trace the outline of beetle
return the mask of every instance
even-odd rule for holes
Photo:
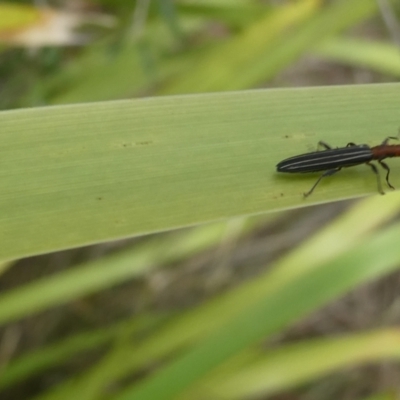
[[[317,144],[325,149],[324,150],[307,153],[291,157],[283,160],[276,165],[277,171],[287,173],[295,173],[324,172],[317,180],[308,192],[304,193],[304,197],[309,196],[324,177],[331,176],[346,167],[350,167],[362,164],[366,164],[370,167],[377,178],[378,191],[382,194],[384,194],[381,183],[379,172],[376,166],[370,162],[376,160],[386,171],[386,182],[391,189],[395,189],[389,181],[390,167],[382,160],[392,157],[400,157],[400,145],[389,145],[390,139],[399,140],[399,137],[388,136],[380,145],[372,147],[366,144],[356,144],[352,142],[348,143],[346,147],[333,148],[322,140]]]

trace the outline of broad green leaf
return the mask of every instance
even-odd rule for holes
[[[305,200],[302,194],[312,186],[318,174],[277,174],[275,166],[281,159],[315,149],[317,141],[324,140],[334,146],[344,146],[349,142],[379,144],[385,137],[395,135],[398,129],[399,84],[388,84],[282,90],[266,90],[157,98],[18,110],[0,113],[1,136],[0,215],[0,259],[6,260],[66,248],[191,225],[221,219],[307,205],[377,193],[376,179],[369,169],[363,166],[348,169],[322,182],[313,195]],[[400,164],[394,160],[390,162],[392,169],[392,183],[399,188]]]

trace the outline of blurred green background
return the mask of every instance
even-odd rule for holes
[[[395,271],[400,264],[399,221],[400,197],[398,193],[333,203],[249,217],[245,215],[205,225],[83,247],[2,263],[0,270],[0,399],[285,399],[397,399],[400,393],[399,273]],[[397,1],[373,0],[116,0],[61,0],[36,3],[26,1],[0,2],[0,106],[2,110],[127,99],[174,95],[262,89],[386,83],[389,91],[395,91],[400,69],[400,6]],[[40,224],[26,230],[41,230]],[[308,189],[309,180],[299,182]]]

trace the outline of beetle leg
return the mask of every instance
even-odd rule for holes
[[[340,171],[341,168],[336,168],[334,169],[328,170],[323,173],[318,179],[309,191],[303,194],[305,196],[303,197],[308,197],[314,190],[315,188],[324,177],[330,176],[334,174],[339,171]]]
[[[319,147],[323,147],[325,150],[329,150],[333,148],[330,145],[323,141],[319,141],[317,147],[317,152],[319,149]]]
[[[386,177],[386,181],[388,185],[391,189],[396,189],[390,184],[389,179],[390,169],[388,165],[384,162],[382,160],[378,160],[378,161],[383,168],[387,171]]]
[[[375,175],[376,175],[377,179],[378,190],[382,195],[385,194],[382,188],[379,172],[375,165],[370,163],[371,162],[366,162],[366,164],[370,166]]]
[[[387,145],[390,139],[395,140],[399,140],[399,136],[393,137],[394,136],[390,136],[386,138],[385,139],[382,143],[382,145]],[[400,130],[399,133],[400,135]]]

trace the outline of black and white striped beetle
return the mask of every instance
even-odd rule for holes
[[[366,144],[362,144],[348,143],[346,147],[333,148],[326,143],[321,141],[317,144],[325,149],[324,150],[312,152],[288,158],[278,163],[276,167],[278,172],[291,173],[304,173],[325,171],[317,180],[308,192],[304,193],[304,197],[308,197],[323,178],[334,174],[344,168],[359,165],[364,163],[370,166],[377,179],[378,191],[382,194],[384,194],[381,183],[379,173],[377,168],[371,161],[376,160],[387,171],[386,176],[386,181],[389,187],[393,189],[395,188],[390,184],[389,179],[390,170],[388,165],[382,160],[388,157],[400,157],[400,145],[388,145],[390,139],[398,140],[398,137],[387,137],[380,145],[372,147]]]

